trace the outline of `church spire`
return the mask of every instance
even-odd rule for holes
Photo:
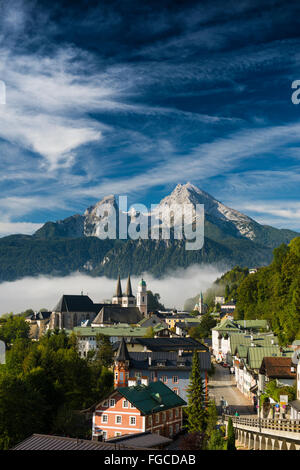
[[[126,294],[127,297],[133,297],[131,283],[130,275],[129,273],[127,281]]]
[[[121,285],[120,274],[119,274],[117,283],[117,287],[115,297],[122,297],[122,290]]]

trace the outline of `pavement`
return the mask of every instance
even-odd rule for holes
[[[220,406],[221,398],[225,399],[228,405],[228,414],[233,414],[237,411],[239,415],[256,416],[256,413],[254,412],[252,400],[242,394],[238,389],[235,382],[233,374],[229,374],[229,369],[221,366],[215,363],[215,372],[209,381],[209,397],[215,400],[217,406]]]

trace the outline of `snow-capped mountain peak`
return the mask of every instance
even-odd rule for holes
[[[251,218],[237,211],[226,206],[209,194],[189,182],[185,184],[178,184],[169,196],[167,196],[161,200],[154,212],[157,214],[161,212],[163,213],[165,208],[174,204],[191,204],[194,206],[197,204],[203,204],[204,206],[205,216],[207,216],[217,223],[228,223],[235,226],[235,227],[241,236],[251,239],[255,239],[255,234],[253,230],[253,224],[257,224]],[[161,220],[165,220],[163,216]]]

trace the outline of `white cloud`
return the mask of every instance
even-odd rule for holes
[[[42,226],[42,224],[33,223],[27,222],[0,222],[0,237],[5,236],[12,234],[19,234],[17,233],[30,235],[32,234]]]
[[[239,208],[249,213],[260,223],[274,226],[280,228],[287,228],[298,231],[300,230],[300,201],[282,200],[262,201],[258,200],[248,201],[239,201]]]
[[[1,309],[0,314],[11,312],[17,313],[30,308],[37,310],[41,308],[46,308],[52,310],[60,298],[62,294],[71,294],[80,295],[81,291],[85,294],[89,295],[94,302],[100,302],[106,299],[111,299],[116,287],[116,280],[109,279],[105,277],[100,277],[96,278],[77,273],[64,277],[53,277],[41,276],[34,278],[27,277],[17,281],[11,282],[5,282],[0,284]],[[194,265],[185,270],[179,269],[161,279],[156,279],[151,275],[144,273],[143,276],[147,283],[147,288],[155,293],[158,292],[161,296],[161,302],[167,307],[173,307],[182,308],[185,300],[196,295],[202,291],[204,292],[222,273],[218,269],[211,265],[205,266],[198,266]],[[132,276],[132,287],[135,295],[140,277]],[[126,279],[122,281],[124,288],[125,288]]]

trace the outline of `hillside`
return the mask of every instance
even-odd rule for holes
[[[282,245],[274,250],[274,260],[269,266],[259,269],[257,273],[249,275],[242,281],[237,290],[237,306],[235,314],[236,318],[243,318],[247,319],[262,318],[270,320],[273,330],[278,336],[281,342],[287,344],[293,341],[295,338],[300,339],[300,236],[290,241],[289,245]]]

